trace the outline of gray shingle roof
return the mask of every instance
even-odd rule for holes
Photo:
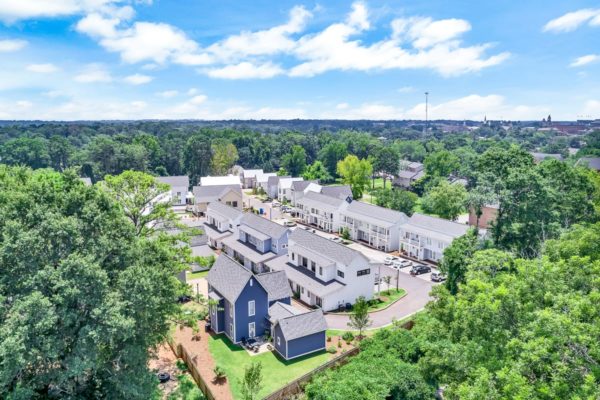
[[[208,274],[207,279],[208,283],[221,294],[225,298],[233,304],[246,285],[249,279],[252,277],[252,273],[225,254],[221,254],[217,259]]]
[[[241,216],[243,213],[237,209],[227,205],[220,202],[213,202],[208,205],[208,209],[213,210],[219,214],[229,219],[234,220]]]
[[[202,203],[215,201],[222,196],[229,190],[233,190],[237,192],[241,195],[241,189],[239,185],[216,185],[212,186],[193,186],[193,192],[196,202]]]
[[[163,176],[159,177],[156,177],[156,180],[162,183],[168,184],[169,185],[173,187],[173,186],[180,187],[189,187],[189,177],[187,176]]]
[[[310,335],[316,333],[324,331],[328,328],[321,308],[316,310],[291,316],[281,319],[278,321],[283,335],[287,341],[289,341]]]
[[[279,238],[285,234],[288,230],[287,228],[281,225],[254,214],[252,213],[245,213],[241,221],[241,225],[247,225],[252,228],[264,234],[273,238]]]
[[[369,260],[360,252],[352,249],[343,244],[334,242],[333,241],[307,231],[303,229],[295,229],[290,236],[289,240],[293,240],[297,244],[314,252],[324,257],[348,266],[351,263],[357,258],[361,258],[365,261]]]
[[[392,226],[397,224],[406,222],[409,218],[404,213],[370,204],[358,201],[352,201],[343,213],[348,214],[354,214],[362,219],[369,220],[376,220],[378,225],[385,226]]]
[[[281,302],[276,302],[270,307],[268,312],[269,316],[269,320],[272,322],[301,313],[301,311],[291,306]]]
[[[350,185],[339,185],[337,186],[323,186],[321,192],[324,196],[325,195],[342,199],[346,199],[348,197],[352,198],[352,193]]]
[[[322,204],[329,206],[328,209],[337,209],[345,200],[337,197],[333,197],[318,193],[309,191],[300,199],[297,202],[301,204],[311,203],[317,205],[317,206]]]
[[[268,293],[269,297],[269,301],[273,301],[282,299],[292,297],[292,292],[286,275],[284,271],[277,271],[273,272],[265,273],[257,275],[256,274],[256,278]]]
[[[444,219],[417,213],[414,213],[410,218],[406,225],[413,226],[431,231],[438,232],[446,236],[453,237],[459,237],[464,235],[468,231],[469,227],[468,225],[455,222]]]
[[[578,160],[576,165],[583,165],[587,166],[591,169],[594,169],[600,171],[600,157],[584,157],[579,160]]]
[[[274,185],[278,185],[280,179],[289,178],[291,178],[291,176],[270,176],[267,181],[267,182],[269,186]]]
[[[316,181],[314,180],[308,181],[304,180],[306,181],[293,181],[292,184],[292,189],[295,191],[302,191],[311,183],[316,183]]]

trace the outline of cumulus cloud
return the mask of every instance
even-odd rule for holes
[[[591,9],[582,9],[567,13],[557,18],[551,20],[543,26],[543,31],[547,32],[560,33],[569,32],[578,28],[587,23],[591,26],[600,26],[600,9]]]
[[[56,72],[60,69],[58,67],[51,63],[44,63],[40,64],[31,64],[26,67],[26,70],[30,72],[41,73],[47,74],[50,73]]]
[[[582,114],[588,118],[600,118],[600,101],[598,100],[588,100],[584,105],[582,112]]]
[[[81,83],[107,83],[112,81],[112,77],[103,65],[97,64],[89,64],[83,71],[75,76],[74,81]]]
[[[306,27],[314,13],[299,5],[291,9],[286,22],[267,29],[254,31],[243,31],[203,47],[193,40],[184,32],[169,24],[153,22],[128,22],[129,13],[113,11],[99,11],[89,14],[77,23],[76,30],[95,39],[108,51],[118,53],[125,63],[150,63],[155,66],[171,63],[189,66],[201,66],[200,72],[214,78],[227,79],[266,79],[285,74],[294,77],[309,77],[332,70],[350,70],[367,71],[393,69],[430,69],[444,76],[458,75],[487,68],[501,63],[509,57],[509,52],[487,55],[493,44],[487,43],[464,45],[461,37],[472,28],[468,21],[456,18],[437,20],[426,17],[399,18],[391,22],[390,35],[382,40],[368,43],[364,36],[373,28],[366,3],[354,2],[348,14],[342,21],[331,24],[320,31],[307,34]],[[286,67],[274,57],[285,57]]]
[[[163,91],[155,94],[158,96],[164,98],[171,98],[175,97],[180,93],[176,90],[166,90],[168,91]]]
[[[4,40],[0,40],[0,53],[5,52],[12,52],[20,50],[25,47],[28,43],[27,41],[19,39],[2,39]]]
[[[128,7],[131,10],[122,10],[122,7],[116,6],[121,0],[0,0],[0,20],[10,23],[20,20],[36,18],[44,18],[64,16],[99,11],[110,13],[123,13],[127,12],[131,13],[132,8]]]
[[[597,61],[600,60],[600,55],[592,54],[588,55],[587,55],[576,58],[570,65],[570,67],[580,67]]]
[[[123,77],[123,81],[129,84],[134,85],[140,85],[145,84],[151,82],[154,78],[150,76],[136,73],[137,74],[130,75],[124,78]]]

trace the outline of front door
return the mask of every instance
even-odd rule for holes
[[[250,324],[249,322],[249,335],[248,333],[249,338],[254,338],[256,336],[255,329],[255,322],[251,322]]]

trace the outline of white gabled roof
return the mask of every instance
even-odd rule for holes
[[[454,239],[466,234],[469,228],[469,225],[463,224],[440,218],[417,213],[415,213],[410,218],[407,223],[402,226],[402,229],[417,233],[421,235],[450,242]]]
[[[209,176],[200,178],[200,186],[212,186],[233,185],[237,184],[241,186],[240,176],[230,175],[226,176]]]

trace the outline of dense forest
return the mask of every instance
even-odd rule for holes
[[[55,123],[3,125],[0,129],[0,161],[5,164],[30,166],[35,169],[49,167],[61,171],[73,166],[79,167],[81,175],[100,181],[107,174],[117,174],[128,169],[144,171],[157,175],[174,175],[189,174],[194,184],[198,176],[218,173],[235,163],[247,168],[262,168],[266,171],[276,171],[280,169],[294,145],[302,146],[307,166],[321,160],[333,178],[337,176],[336,163],[348,154],[353,154],[360,158],[389,159],[389,154],[380,152],[382,148],[392,148],[394,158],[422,161],[427,154],[443,149],[455,152],[463,158],[482,153],[490,147],[498,146],[506,148],[512,144],[518,144],[525,149],[568,155],[568,148],[581,148],[589,139],[578,136],[564,137],[551,132],[532,131],[518,128],[508,129],[498,126],[485,126],[459,133],[446,133],[434,125],[426,133],[419,125],[399,127],[378,125],[371,123],[348,129],[324,125],[307,126],[305,130],[266,129],[260,130],[247,128],[241,123],[229,128],[218,123],[215,128],[192,122],[99,122],[95,123]],[[214,164],[213,158],[221,159]]]
[[[415,320],[414,330],[384,329],[361,342],[362,352],[345,366],[319,375],[305,390],[309,399],[431,399],[440,387],[446,399],[596,399],[600,397],[600,308],[600,174],[574,162],[582,155],[600,155],[600,130],[583,136],[565,137],[553,133],[487,126],[456,133],[402,127],[385,132],[362,130],[261,131],[234,127],[200,127],[190,123],[163,122],[9,125],[0,128],[0,160],[0,187],[0,396],[12,399],[60,397],[79,398],[153,398],[153,378],[146,367],[148,350],[167,336],[169,322],[180,317],[173,299],[182,291],[173,275],[184,268],[187,256],[175,244],[178,239],[144,229],[154,219],[172,218],[166,208],[158,208],[143,221],[128,212],[137,207],[132,198],[152,199],[160,189],[151,175],[188,174],[194,184],[201,175],[226,173],[234,164],[351,185],[356,199],[370,190],[370,201],[411,214],[417,210],[451,219],[471,208],[477,213],[485,204],[499,204],[498,217],[486,236],[468,233],[446,248],[440,268],[449,278],[432,292],[435,300]],[[373,175],[395,175],[402,159],[424,162],[425,174],[407,190],[369,187]],[[561,153],[567,160],[549,159],[536,163],[531,151]],[[103,184],[86,187],[76,176],[87,176]],[[134,196],[131,191],[146,190],[145,196]],[[466,183],[453,184],[458,177]]]

